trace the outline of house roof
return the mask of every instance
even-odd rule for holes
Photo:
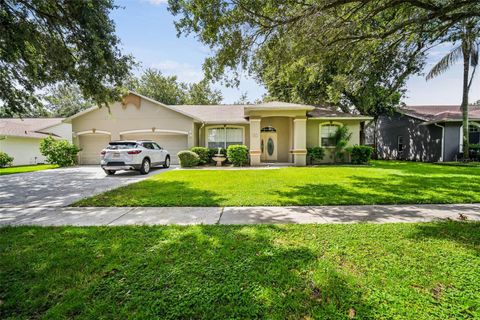
[[[46,132],[42,132],[43,129],[59,124],[63,121],[64,118],[22,118],[24,119],[16,118],[2,118],[0,121],[0,135],[3,136],[28,137],[31,138],[44,138],[51,133]]]
[[[416,106],[402,106],[398,111],[408,116],[416,118],[424,121],[429,124],[431,123],[446,122],[455,122],[462,121],[462,113],[459,105],[420,105]],[[469,108],[469,118],[472,120],[480,120],[480,106],[475,106],[471,105]]]
[[[253,105],[238,105],[234,104],[216,105],[170,105],[169,107],[175,110],[178,110],[193,115],[205,123],[227,123],[225,124],[232,123],[248,123],[246,111],[255,110],[273,110],[277,111],[282,110],[307,110],[307,116],[311,118],[319,118],[326,119],[330,118],[353,119],[373,119],[370,117],[345,113],[336,110],[332,107],[303,105],[281,102],[269,102]]]
[[[244,105],[245,110],[312,110],[316,107],[310,105],[298,104],[294,103],[290,103],[279,101],[272,101],[268,102],[265,102],[257,104]]]
[[[288,110],[305,110],[309,117],[320,118],[367,119],[372,118],[359,115],[354,115],[337,111],[334,108],[283,102],[279,101],[273,101],[256,104],[231,104],[209,105],[167,105],[132,91],[130,93],[156,104],[177,112],[191,118],[196,121],[208,124],[237,124],[248,123],[248,111],[257,110],[277,111]],[[64,122],[68,122],[73,119],[82,115],[98,109],[99,108],[95,106],[80,112],[63,120]]]
[[[356,119],[373,119],[372,117],[356,114],[344,113],[346,112],[339,111],[334,107],[330,106],[316,105],[315,108],[307,113],[307,116],[311,118],[318,118],[322,119],[325,118]]]
[[[182,111],[185,113],[190,114],[194,116],[202,122],[207,123],[248,123],[245,117],[245,113],[244,111],[245,105],[237,105],[231,104],[233,105],[176,105],[174,106],[170,105],[169,107],[180,112]]]

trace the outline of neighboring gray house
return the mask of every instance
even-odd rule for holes
[[[443,161],[454,161],[462,150],[462,114],[459,106],[403,106],[390,116],[382,116],[378,119],[377,132],[377,150],[379,158],[388,159],[397,159],[432,162]],[[469,114],[470,118],[470,143],[480,144],[480,106],[470,106]]]

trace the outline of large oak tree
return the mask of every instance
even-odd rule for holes
[[[58,0],[0,0],[0,105],[4,113],[12,115],[25,115],[39,106],[38,93],[45,87],[60,82],[78,85],[85,98],[92,99],[98,104],[105,104],[120,97],[122,93],[121,86],[129,72],[132,61],[131,57],[122,55],[119,48],[120,41],[116,35],[114,22],[109,18],[109,13],[116,8],[112,0],[84,0],[80,1]]]

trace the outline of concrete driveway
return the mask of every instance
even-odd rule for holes
[[[122,171],[112,176],[107,176],[99,166],[79,166],[77,167],[47,170],[41,171],[0,176],[0,208],[17,207],[56,207],[65,206],[83,198],[97,194],[129,184],[143,180],[150,176],[172,170],[162,168],[154,169],[147,175],[141,175],[135,171]]]

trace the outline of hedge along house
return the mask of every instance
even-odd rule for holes
[[[64,118],[6,118],[0,120],[0,151],[6,153],[14,158],[12,165],[28,165],[44,163],[46,158],[41,154],[39,147],[41,140],[49,136],[58,139],[62,139],[72,142],[72,130],[71,125],[63,122]]]
[[[383,116],[378,119],[377,132],[378,139],[377,144],[377,151],[380,158],[387,159],[396,159],[431,162],[457,160],[458,156],[463,150],[463,138],[462,113],[459,106],[445,105],[441,106],[405,106],[400,108],[390,116]],[[469,141],[472,145],[480,143],[480,106],[469,106],[469,123]]]
[[[91,108],[64,120],[72,125],[74,143],[82,149],[79,155],[79,164],[98,164],[100,160],[100,152],[111,140],[134,140],[147,139],[156,141],[160,146],[168,150],[172,157],[172,163],[178,163],[177,152],[195,146],[202,146],[210,148],[225,148],[233,144],[243,144],[249,148],[251,165],[260,165],[264,163],[289,163],[301,166],[306,165],[307,147],[322,146],[329,150],[333,148],[334,141],[329,137],[340,125],[347,125],[352,135],[348,145],[360,145],[360,124],[372,118],[333,111],[329,108],[280,102],[271,102],[248,105],[166,105],[136,93],[132,92],[121,101],[113,104],[108,108]],[[325,162],[332,161],[331,152],[327,152]]]

